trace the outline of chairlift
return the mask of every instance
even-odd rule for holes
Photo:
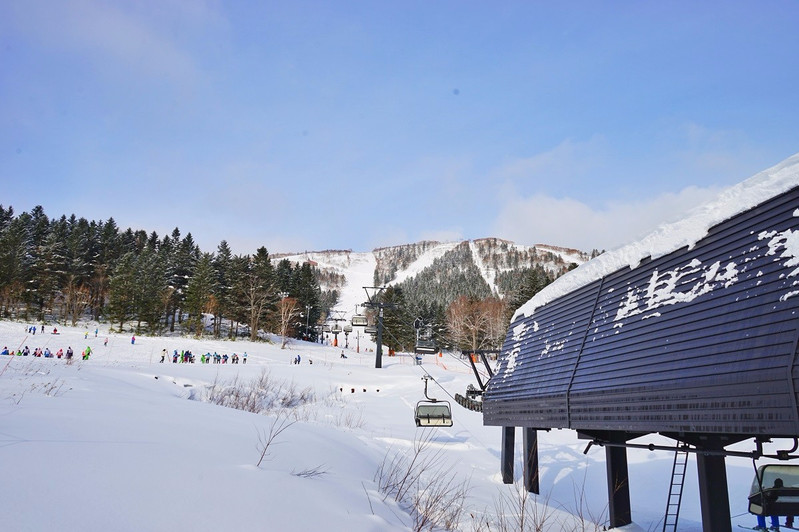
[[[775,464],[766,464],[758,468],[750,490],[749,501],[749,512],[756,515],[771,516],[799,515],[799,465]]]
[[[366,328],[365,326],[364,332],[367,334],[377,334],[377,327],[373,326],[367,326]]]
[[[433,338],[432,330],[432,326],[421,323],[419,317],[414,324],[416,331],[415,354],[432,354],[438,351],[436,344]]]
[[[342,332],[342,328],[337,322],[333,324],[330,329],[330,332],[334,334],[337,334]]]
[[[345,323],[343,327],[343,331],[348,334],[349,332],[350,334],[353,330],[353,328],[351,324],[347,323]]]
[[[364,327],[368,326],[368,321],[366,316],[357,314],[352,316],[351,321],[351,325],[354,327]]]
[[[426,375],[421,378],[425,381],[425,387],[424,392],[426,399],[418,402],[415,409],[415,422],[417,427],[430,426],[439,426],[448,427],[453,425],[450,404],[448,401],[441,401],[428,396],[427,388],[428,381],[431,377]]]

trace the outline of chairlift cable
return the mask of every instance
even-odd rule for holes
[[[458,362],[462,365],[468,369],[472,370],[471,369],[470,365],[465,362],[462,358],[456,357],[453,353],[449,352],[448,355],[450,358]],[[478,372],[484,377],[486,381],[488,381],[490,377],[490,375],[486,374],[484,370],[478,369]]]

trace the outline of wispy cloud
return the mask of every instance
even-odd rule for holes
[[[207,27],[223,27],[223,19],[205,2],[190,2],[172,1],[117,4],[95,0],[79,0],[67,2],[32,1],[14,3],[8,6],[16,31],[29,36],[38,44],[59,52],[77,53],[96,62],[101,69],[113,69],[185,82],[195,79],[198,72],[197,62],[188,43]]]
[[[604,137],[596,136],[584,141],[565,139],[550,150],[510,161],[491,172],[492,181],[502,185],[507,190],[511,189],[515,192],[532,193],[542,190],[558,191],[565,190],[569,187],[604,171],[607,163],[609,147]]]
[[[691,210],[717,196],[721,189],[716,187],[703,188],[689,187],[677,193],[668,193],[647,200],[625,203],[613,201],[600,209],[574,199],[538,195],[508,199],[501,209],[493,225],[498,236],[528,245],[547,243],[573,247],[587,251],[593,249],[611,249],[636,240],[646,235],[664,223],[675,221],[683,217]]]

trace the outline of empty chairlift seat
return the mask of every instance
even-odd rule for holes
[[[417,427],[436,426],[441,426],[448,427],[453,425],[450,403],[447,401],[440,401],[434,398],[429,397],[427,389],[428,381],[433,379],[428,374],[422,377],[425,383],[424,393],[426,400],[422,400],[417,403],[415,410],[415,422]]]
[[[453,425],[450,404],[446,401],[419,401],[416,406],[415,415],[416,427],[433,426],[444,426],[448,427]]]
[[[799,515],[799,465],[769,464],[759,467],[751,486],[749,498],[749,512],[758,515],[768,516],[773,515],[780,516]]]

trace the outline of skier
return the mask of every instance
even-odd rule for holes
[[[0,355],[10,355],[9,351],[6,345],[3,349],[0,353]]]
[[[779,520],[778,516],[772,515],[768,517],[770,517],[771,527],[769,528],[766,527],[766,523],[765,516],[761,515],[757,515],[757,525],[753,530],[762,531],[779,531]],[[783,480],[780,478],[775,478],[773,487],[778,489],[783,487]]]
[[[243,362],[241,363],[246,364],[247,360],[247,355],[246,350],[242,355]]]
[[[134,343],[135,345],[135,336],[136,335],[132,336],[131,341],[132,346]]]
[[[73,349],[69,346],[66,353],[66,358],[67,360],[71,360],[73,356]]]
[[[161,358],[160,363],[163,363],[167,354],[167,350],[165,349],[163,349],[161,354]]]

